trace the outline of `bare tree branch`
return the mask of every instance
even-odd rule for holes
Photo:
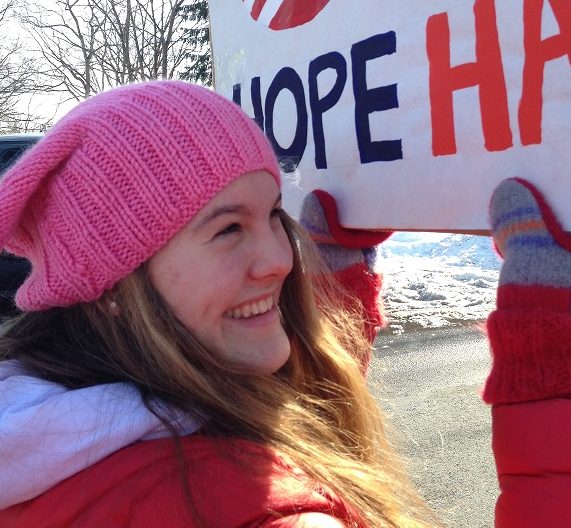
[[[184,5],[195,0],[51,0],[49,9],[37,3],[20,12],[20,18],[34,40],[49,69],[48,78],[58,81],[58,89],[65,90],[75,99],[81,100],[108,87],[136,81],[177,76],[187,57],[184,35],[186,21],[182,11]],[[41,13],[36,16],[29,13]]]
[[[0,44],[0,132],[11,132],[29,129],[33,126],[37,128],[41,126],[38,122],[39,117],[31,114],[29,110],[25,112],[20,109],[22,101],[30,98],[33,94],[43,92],[48,86],[41,78],[40,64],[36,58],[29,56],[20,40],[8,38],[11,31],[6,31],[6,24],[10,22],[14,23],[14,9],[16,5],[16,0],[11,0],[0,5],[0,30],[4,36]]]

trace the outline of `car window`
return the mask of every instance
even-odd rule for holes
[[[15,162],[18,157],[25,151],[26,147],[19,145],[14,146],[10,146],[1,151],[0,156],[0,174],[6,171],[11,164]]]
[[[0,321],[7,317],[16,315],[18,311],[13,301],[16,291],[30,272],[31,267],[29,263],[26,259],[12,255],[3,249],[0,253]],[[21,141],[15,141],[10,138],[0,136],[0,177],[19,157],[40,138],[27,138]]]

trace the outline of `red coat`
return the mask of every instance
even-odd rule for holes
[[[494,406],[492,412],[493,446],[501,494],[496,506],[495,523],[496,528],[571,528],[571,399],[555,398],[542,401]]]
[[[14,528],[40,527],[45,528],[79,527],[83,528],[172,527],[196,528],[265,527],[279,528],[301,526],[304,512],[319,512],[349,523],[349,513],[344,503],[314,484],[299,470],[292,467],[266,449],[245,441],[214,440],[197,435],[183,438],[182,445],[188,466],[186,472],[192,503],[203,524],[198,523],[190,510],[183,490],[181,472],[171,438],[139,443],[123,449],[57,485],[37,498],[0,511],[0,526]],[[249,456],[253,456],[262,476],[255,477],[251,472],[252,464]],[[224,455],[231,450],[239,454],[240,463]]]

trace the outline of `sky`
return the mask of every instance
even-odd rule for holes
[[[491,238],[470,235],[448,234],[410,233],[402,232],[395,234],[381,246],[375,268],[384,274],[383,298],[389,321],[388,332],[399,333],[410,328],[435,328],[482,322],[494,307],[500,261],[492,246]]]
[[[48,119],[53,123],[63,116],[78,103],[74,101],[70,101],[64,102],[69,96],[65,94],[50,93],[39,93],[26,96],[22,96],[16,105],[17,109],[24,114],[36,115],[39,117]],[[37,46],[30,38],[15,19],[5,19],[0,27],[1,34],[3,39],[18,40],[24,48],[27,55],[37,55],[37,52],[31,51]],[[54,3],[49,0],[40,0],[45,6]],[[5,5],[5,1],[0,0],[0,5]]]

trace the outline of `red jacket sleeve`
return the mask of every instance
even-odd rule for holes
[[[359,300],[363,306],[365,318],[364,333],[369,342],[372,344],[377,334],[379,328],[385,326],[386,320],[380,294],[382,286],[382,275],[370,271],[365,263],[359,263],[335,272],[334,275],[343,288],[348,292],[350,296]]]
[[[571,399],[558,398],[547,400],[514,404],[497,405],[492,408],[492,425],[493,447],[501,493],[496,506],[495,528],[571,528]]]

